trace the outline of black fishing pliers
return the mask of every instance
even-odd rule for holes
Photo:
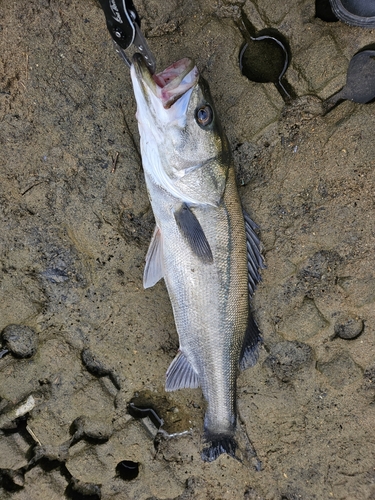
[[[144,58],[149,70],[154,74],[156,67],[156,62],[154,57],[148,46],[143,34],[140,29],[140,19],[134,5],[132,0],[99,0],[106,18],[107,27],[115,43],[116,50],[121,56],[130,68],[132,62],[125,52],[125,50],[134,45]]]

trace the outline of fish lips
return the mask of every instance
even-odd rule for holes
[[[189,58],[184,58],[176,62],[169,66],[163,71],[156,74],[151,74],[142,55],[138,53],[133,55],[132,66],[132,78],[134,70],[134,75],[140,86],[144,97],[152,93],[162,105],[164,109],[169,109],[184,95],[197,84],[199,77],[198,70],[193,60]]]

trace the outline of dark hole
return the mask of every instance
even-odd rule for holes
[[[120,462],[119,462],[116,467],[116,472],[123,480],[130,481],[134,479],[138,476],[139,470],[139,463],[128,460],[124,460]]]
[[[241,54],[242,56],[241,60],[242,72],[249,80],[261,83],[273,82],[277,81],[284,67],[285,56],[281,48],[271,39],[267,39],[263,40],[250,40]]]
[[[334,13],[333,12],[329,0],[316,0],[315,3],[315,17],[319,18],[324,21],[327,22],[337,22],[338,20]]]
[[[241,49],[239,56],[239,62],[241,71],[243,75],[253,82],[264,83],[273,82],[286,102],[295,96],[291,87],[283,77],[288,67],[291,57],[289,45],[285,37],[275,29],[268,28],[259,32],[255,36],[251,36],[243,30],[245,41]]]

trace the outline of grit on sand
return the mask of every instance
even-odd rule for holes
[[[234,154],[243,205],[259,226],[267,268],[253,300],[254,313],[265,340],[257,366],[239,375],[237,399],[241,421],[250,438],[258,459],[247,465],[224,455],[210,465],[200,461],[201,435],[205,405],[200,390],[164,391],[165,372],[179,347],[169,300],[163,282],[146,291],[141,287],[144,262],[154,223],[143,179],[133,94],[128,70],[113,49],[102,12],[95,1],[18,0],[0,5],[0,38],[1,244],[0,331],[10,324],[29,327],[34,334],[34,355],[21,359],[8,352],[0,361],[0,437],[1,499],[48,500],[67,498],[116,499],[357,499],[375,499],[375,258],[375,140],[375,105],[344,102],[323,116],[321,102],[342,88],[351,56],[375,40],[373,31],[317,20],[313,1],[274,2],[270,0],[167,2],[144,0],[136,2],[143,28],[161,69],[181,57],[192,56],[208,82]],[[235,21],[240,6],[256,29],[275,28],[287,38],[293,59],[285,77],[297,96],[287,107],[273,83],[252,83],[239,71],[238,54],[244,39]],[[152,426],[128,414],[129,401],[156,408],[168,433],[189,432],[179,437],[154,436]],[[137,478],[124,479],[116,468],[123,459],[140,464]],[[20,406],[26,413],[15,417]]]

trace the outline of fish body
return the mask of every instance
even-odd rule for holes
[[[264,266],[254,225],[248,216],[244,217],[237,189],[229,145],[220,125],[207,84],[199,75],[194,63],[189,59],[178,61],[161,73],[151,76],[141,57],[135,55],[131,71],[134,91],[137,103],[137,116],[140,135],[142,160],[147,187],[156,222],[155,230],[146,259],[144,282],[146,288],[153,285],[163,277],[170,297],[180,344],[179,352],[167,371],[166,390],[201,387],[207,404],[204,426],[204,436],[208,446],[202,451],[202,459],[211,461],[224,452],[234,456],[236,448],[236,379],[240,369],[254,364],[261,335],[250,314],[249,297],[260,278],[258,269]]]

